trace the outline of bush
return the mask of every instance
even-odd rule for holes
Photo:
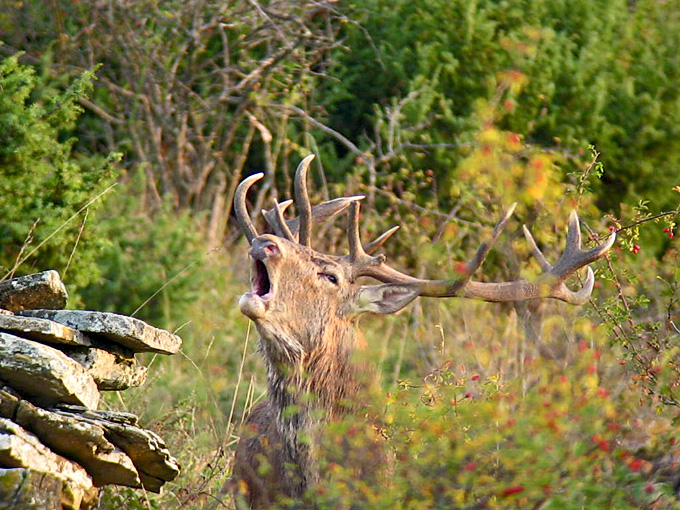
[[[549,302],[497,305],[419,299],[405,314],[364,321],[382,397],[357,418],[335,424],[328,437],[327,478],[297,506],[369,508],[605,508],[676,507],[672,477],[677,471],[678,402],[677,309],[678,254],[672,238],[678,209],[656,216],[658,209],[677,207],[678,123],[678,14],[664,2],[434,1],[417,2],[372,0],[345,11],[346,5],[279,2],[262,5],[194,0],[187,2],[88,2],[59,3],[58,17],[45,12],[41,1],[16,2],[0,19],[9,40],[42,59],[44,81],[24,69],[41,86],[23,89],[24,77],[2,90],[29,90],[37,105],[60,88],[65,73],[103,61],[102,82],[75,146],[94,155],[103,148],[126,150],[128,172],[98,215],[99,282],[88,268],[81,293],[88,306],[130,313],[152,298],[137,314],[173,329],[188,320],[182,354],[153,365],[151,385],[126,392],[124,404],[180,449],[184,473],[162,496],[110,488],[102,505],[108,508],[229,508],[232,502],[225,485],[240,421],[266,389],[264,369],[255,356],[246,320],[238,313],[235,297],[248,288],[243,244],[203,266],[202,238],[217,246],[227,238],[231,195],[240,175],[265,168],[268,180],[253,199],[255,212],[278,189],[290,189],[290,172],[308,146],[323,155],[313,165],[312,178],[323,184],[318,196],[366,193],[365,240],[398,223],[403,229],[386,249],[395,266],[433,278],[452,275],[452,261],[468,261],[503,209],[519,201],[515,216],[477,277],[501,282],[539,273],[518,230],[526,222],[551,262],[560,256],[569,209],[577,208],[584,224],[584,244],[592,245],[615,229],[620,239],[610,257],[596,264],[598,286],[584,319],[573,309]],[[364,462],[391,465],[368,454],[374,451],[395,461],[385,486],[359,474],[342,460],[347,449]],[[63,262],[80,230],[71,224],[58,233],[72,236],[52,255]],[[89,199],[73,193],[66,219]],[[332,244],[345,243],[341,226],[327,229]],[[90,182],[74,170],[61,186]],[[33,184],[25,177],[13,176],[12,190]],[[257,6],[284,12],[289,16],[265,17]],[[12,98],[6,95],[2,108],[24,112]],[[21,220],[19,245],[33,223]],[[652,203],[636,200],[643,193],[654,199]],[[348,50],[337,46],[339,32]]]
[[[76,139],[69,137],[82,110],[77,101],[92,90],[93,71],[85,72],[75,79],[63,90],[50,86],[30,67],[19,63],[19,54],[0,61],[0,132],[2,136],[0,151],[0,277],[52,268],[68,274],[68,282],[74,286],[82,286],[96,279],[99,274],[94,260],[104,238],[95,226],[102,196],[117,176],[113,162],[120,158],[114,153],[108,157],[83,155],[72,150]]]
[[[146,210],[137,194],[144,188],[144,178],[139,172],[136,178],[120,185],[115,194],[104,206],[99,226],[101,231],[106,232],[108,241],[102,248],[96,260],[101,272],[98,280],[81,289],[80,294],[87,306],[94,309],[132,315],[162,327],[172,330],[188,321],[187,309],[196,299],[199,291],[205,283],[205,259],[207,255],[200,230],[196,226],[197,220],[186,213],[176,212],[166,203],[153,212]]]
[[[328,466],[331,483],[321,484],[309,496],[315,508],[386,508],[402,509],[445,508],[540,508],[553,509],[605,508],[634,509],[654,507],[680,508],[674,494],[675,473],[672,459],[678,455],[677,426],[666,417],[655,416],[653,408],[641,406],[616,382],[624,375],[610,354],[588,347],[589,341],[581,339],[573,362],[566,369],[558,363],[539,358],[526,360],[524,377],[505,380],[495,375],[486,377],[454,362],[447,362],[415,384],[403,381],[400,389],[388,393],[386,406],[378,416],[382,424],[381,433],[395,461],[387,482],[389,489],[377,488],[371,480],[340,464]],[[328,449],[342,445],[347,456],[347,444],[367,456],[366,438],[358,427],[351,422],[332,428]],[[592,337],[596,345],[604,343]]]
[[[328,124],[353,141],[367,136],[375,142],[380,111],[394,110],[396,104],[411,97],[410,104],[401,108],[401,124],[415,129],[403,151],[416,169],[432,169],[439,178],[461,179],[455,169],[478,126],[478,100],[493,96],[497,88],[506,93],[501,103],[507,114],[501,127],[520,135],[526,142],[564,154],[568,170],[583,164],[584,149],[592,143],[601,152],[606,171],[597,194],[601,210],[618,210],[619,204],[654,196],[654,211],[674,206],[672,191],[680,164],[680,96],[675,85],[680,75],[680,61],[669,57],[680,44],[680,13],[667,2],[610,0],[603,2],[544,1],[480,2],[430,0],[419,2],[377,0],[355,6],[350,16],[358,22],[345,25],[348,51],[334,53],[330,74],[339,80],[325,82],[316,99],[328,109]],[[389,158],[389,164],[399,164],[397,158]]]

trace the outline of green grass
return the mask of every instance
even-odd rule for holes
[[[649,463],[668,449],[668,438],[677,435],[676,412],[634,385],[635,374],[623,363],[627,352],[609,342],[606,329],[584,315],[590,305],[581,309],[556,302],[538,304],[545,318],[538,339],[527,336],[523,319],[526,308],[453,299],[421,299],[396,316],[366,317],[360,323],[369,345],[367,356],[375,367],[381,390],[375,403],[389,449],[397,460],[392,488],[365,486],[350,472],[336,470],[321,495],[315,493],[307,504],[323,509],[351,503],[357,508],[447,508],[479,505],[483,508],[576,508],[637,508],[658,501],[662,508],[675,508],[670,481],[650,471],[631,469],[630,458]],[[139,415],[142,423],[164,437],[183,466],[181,475],[158,496],[123,488],[106,488],[101,508],[187,508],[206,509],[233,508],[231,497],[225,487],[240,426],[250,406],[264,396],[266,381],[262,362],[256,352],[257,334],[238,310],[237,299],[249,286],[244,270],[245,246],[239,246],[232,255],[221,254],[194,270],[209,272],[209,284],[189,311],[190,321],[178,331],[185,341],[181,353],[171,357],[149,356],[150,378],[143,387],[108,396],[106,402],[112,409],[124,409]],[[664,424],[654,443],[650,438],[660,423]],[[557,473],[537,480],[541,469]],[[515,421],[521,425],[504,429],[501,424]],[[605,437],[609,450],[597,449]],[[475,465],[474,480],[466,469]],[[531,468],[532,458],[540,460],[537,468]]]

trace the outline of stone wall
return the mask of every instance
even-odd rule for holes
[[[0,282],[0,509],[87,510],[97,505],[100,486],[115,484],[159,492],[164,484],[179,475],[179,464],[157,434],[140,426],[136,416],[129,413],[98,410],[101,391],[119,391],[143,384],[148,370],[137,362],[135,354],[141,352],[175,354],[181,346],[181,338],[134,318],[116,314],[92,311],[63,310],[67,300],[66,290],[55,270]]]

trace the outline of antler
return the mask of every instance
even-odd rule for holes
[[[240,183],[236,190],[234,198],[234,209],[238,225],[243,234],[245,235],[250,244],[254,238],[259,236],[248,213],[246,203],[246,195],[248,190],[255,182],[261,179],[265,175],[262,173],[257,173],[246,178]]]
[[[283,212],[294,202],[291,200],[287,200],[267,210],[262,210],[262,213],[267,222],[274,230],[277,236],[286,238],[296,243],[300,224],[300,218],[298,217],[288,220],[283,219]],[[353,201],[362,200],[365,196],[359,195],[357,196],[343,197],[324,202],[320,204],[313,206],[311,210],[312,224],[312,228],[329,220],[343,212]],[[293,237],[289,238],[286,233],[286,228]],[[277,207],[281,214],[276,211]]]
[[[594,274],[589,267],[585,285],[578,291],[572,291],[565,286],[567,278],[581,268],[603,256],[611,247],[615,240],[615,234],[610,235],[607,241],[601,245],[588,251],[582,251],[578,217],[575,212],[571,213],[565,251],[555,266],[551,265],[539,249],[529,231],[524,226],[524,232],[535,256],[545,273],[535,281],[517,280],[512,282],[492,283],[474,281],[470,278],[480,267],[501,233],[515,208],[515,203],[507,210],[495,227],[489,239],[482,243],[474,256],[465,266],[457,278],[446,280],[430,280],[415,278],[386,265],[384,256],[371,256],[362,248],[359,231],[359,203],[354,203],[351,210],[348,234],[350,253],[346,258],[352,267],[353,278],[368,276],[385,283],[397,283],[411,286],[417,288],[419,296],[438,297],[463,297],[495,302],[520,301],[548,297],[555,298],[573,304],[584,304],[591,294],[594,282]]]
[[[275,202],[273,209],[261,211],[278,236],[305,246],[310,246],[312,227],[335,216],[351,206],[348,230],[349,255],[342,257],[350,264],[353,281],[364,275],[385,283],[395,283],[415,288],[419,296],[436,297],[464,297],[496,302],[519,301],[548,297],[557,299],[573,304],[584,304],[588,299],[594,286],[594,274],[589,267],[583,287],[577,291],[570,290],[564,282],[578,270],[603,256],[614,244],[616,237],[614,233],[602,244],[588,251],[582,250],[579,221],[576,212],[571,212],[565,249],[557,264],[552,266],[537,246],[527,228],[523,227],[525,236],[543,272],[535,281],[519,280],[509,282],[493,283],[475,281],[471,278],[480,267],[505,227],[515,208],[515,203],[506,211],[495,227],[489,239],[482,243],[473,258],[465,265],[456,278],[445,280],[431,280],[416,278],[395,269],[386,264],[384,255],[372,256],[399,227],[394,227],[378,237],[364,248],[360,239],[359,224],[360,201],[364,196],[345,197],[333,200],[311,207],[306,184],[307,171],[314,156],[310,155],[303,159],[297,169],[294,182],[295,202],[301,216],[291,220],[284,220],[283,213],[293,201]],[[264,175],[260,173],[244,179],[237,188],[234,201],[235,214],[241,230],[250,242],[258,235],[247,211],[245,200],[248,189]]]
[[[306,246],[310,246],[311,242],[311,224],[312,210],[307,190],[306,180],[306,176],[308,168],[315,156],[311,154],[303,159],[297,168],[294,181],[294,193],[297,209],[298,207],[300,221],[299,234],[299,244]]]
[[[288,220],[284,220],[283,213],[294,201],[289,200],[279,203],[274,199],[274,206],[270,209],[261,211],[268,224],[272,227],[276,235],[292,242],[298,242],[298,234],[300,234],[300,243],[309,246],[312,228],[340,214],[353,202],[364,199],[364,195],[337,198],[311,207],[306,184],[306,174],[314,155],[309,155],[302,160],[297,169],[294,183],[296,204],[301,216]],[[247,210],[246,201],[246,195],[251,186],[263,177],[264,173],[258,173],[244,179],[237,188],[234,200],[234,210],[239,227],[250,243],[258,234]],[[372,250],[378,249],[387,238],[377,238],[367,249]]]

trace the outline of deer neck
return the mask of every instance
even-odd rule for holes
[[[299,350],[276,356],[270,352],[273,343],[261,338],[261,347],[264,351],[267,369],[269,400],[274,416],[277,430],[282,440],[286,462],[294,467],[301,491],[316,478],[315,452],[324,424],[350,411],[349,404],[362,386],[357,376],[358,368],[351,355],[357,348],[358,337],[354,324],[351,327],[325,327],[318,339],[311,339],[305,344],[316,346],[308,351]]]

